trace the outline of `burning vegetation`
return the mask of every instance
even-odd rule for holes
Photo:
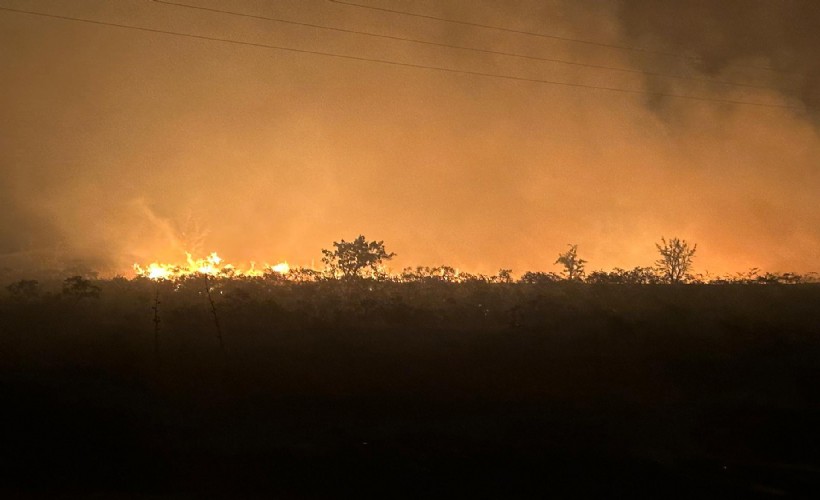
[[[226,263],[215,251],[204,258],[194,259],[191,254],[186,252],[186,264],[178,264],[154,262],[143,266],[135,262],[133,268],[137,276],[157,280],[174,280],[195,275],[205,275],[215,277],[261,277],[268,273],[287,274],[290,270],[290,266],[286,261],[273,265],[265,264],[262,269],[258,269],[255,262],[251,262],[247,269],[238,268],[232,264]]]

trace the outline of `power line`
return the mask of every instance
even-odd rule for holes
[[[460,74],[498,79],[535,83],[550,85],[599,90],[628,94],[682,99],[716,103],[787,109],[801,109],[797,107],[785,104],[769,103],[714,98],[677,94],[608,87],[577,83],[565,82],[467,70],[410,63],[327,52],[303,49],[201,35],[101,21],[55,14],[51,14],[4,7],[0,7],[0,10],[36,16],[139,31],[211,41],[304,54],[308,54],[394,66],[437,71],[455,74]]]
[[[701,57],[634,46],[614,44],[589,40],[515,29],[460,20],[446,18],[387,8],[362,4],[341,0],[327,0],[333,3],[360,8],[443,22],[487,29],[523,35],[563,41],[613,49],[665,56],[694,61],[700,61]],[[776,72],[780,72],[774,68],[763,66],[744,66],[748,68]]]
[[[657,54],[659,55],[670,56],[688,59],[698,59],[697,57],[639,47],[606,43],[543,33],[520,30],[498,26],[440,17],[387,8],[355,3],[342,0],[327,0],[334,3],[366,9],[438,21],[512,33],[543,38],[558,40],[614,49]]]
[[[500,51],[467,46],[443,43],[413,38],[396,36],[316,24],[226,10],[161,0],[151,0],[157,3],[191,9],[279,23],[365,36],[468,51],[568,65],[587,68],[635,74],[642,74],[646,76],[685,80],[733,86],[771,90],[778,90],[769,86],[709,78],[674,75],[637,69],[585,63],[554,58],[548,58],[513,52]]]

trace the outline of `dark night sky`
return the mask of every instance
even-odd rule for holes
[[[786,106],[768,108],[498,79],[245,46],[0,11],[0,267],[55,265],[78,259],[106,272],[126,272],[134,261],[179,259],[183,250],[218,251],[229,260],[308,263],[334,240],[366,234],[399,254],[393,266],[449,264],[473,271],[548,270],[567,243],[576,243],[591,269],[651,265],[660,236],[678,236],[698,243],[696,271],[742,271],[754,265],[772,271],[811,271],[820,269],[820,90],[820,4],[813,1],[595,1],[354,0],[368,5],[597,42],[586,44],[442,22],[318,0],[184,0],[180,2],[308,23],[632,70],[619,72],[388,40],[165,5],[147,0],[0,0],[2,7],[323,52],[543,80]],[[650,76],[646,72],[684,76],[688,79]],[[601,45],[629,46],[645,50],[623,50]],[[753,86],[718,84],[705,78]]]

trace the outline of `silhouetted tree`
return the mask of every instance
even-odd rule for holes
[[[656,246],[662,258],[656,261],[656,265],[666,281],[672,283],[679,283],[685,279],[692,266],[692,262],[697,246],[696,244],[690,248],[689,243],[678,238],[672,238],[667,242],[662,236],[661,243],[656,243]]]
[[[91,281],[78,275],[64,279],[62,287],[62,293],[64,296],[68,296],[76,298],[99,298],[101,288],[92,284]]]
[[[368,241],[361,235],[349,243],[344,240],[333,242],[334,250],[322,249],[323,256],[322,261],[336,276],[340,273],[344,278],[361,277],[366,269],[370,269],[373,274],[379,273],[379,267],[383,261],[392,259],[396,254],[386,252],[383,241]]]
[[[499,283],[513,283],[512,274],[512,269],[500,269],[498,275],[494,277],[493,281]]]
[[[23,279],[7,286],[6,288],[9,292],[14,300],[21,301],[31,300],[39,296],[40,289],[38,280],[27,280]]]
[[[582,279],[584,274],[584,266],[586,261],[578,257],[577,250],[578,245],[569,244],[570,248],[567,252],[560,254],[554,264],[561,264],[564,268],[563,274],[567,280],[573,281]]]

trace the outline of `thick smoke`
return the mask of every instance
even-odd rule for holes
[[[219,251],[227,260],[311,265],[333,241],[362,234],[383,241],[399,255],[394,266],[447,264],[478,272],[548,270],[567,243],[577,243],[590,269],[652,265],[659,237],[678,236],[698,243],[697,271],[727,272],[755,266],[774,271],[811,271],[820,267],[820,217],[815,202],[820,191],[820,143],[817,132],[818,9],[809,2],[647,2],[371,0],[373,5],[616,45],[648,48],[653,52],[636,52],[438,22],[318,1],[196,1],[201,5],[345,28],[690,78],[663,78],[413,44],[206,13],[143,1],[82,0],[78,2],[7,0],[3,6],[309,50],[594,86],[790,105],[796,109],[764,108],[497,79],[279,51],[0,12],[0,220],[0,267],[56,268],[83,265],[108,273],[127,273],[134,261],[184,259],[184,251]],[[754,83],[754,88],[698,81],[702,78]]]
[[[720,1],[698,0],[678,0],[671,2],[631,1],[625,0],[619,3],[618,15],[626,40],[637,47],[651,47],[657,50],[684,56],[674,63],[675,58],[667,56],[654,57],[650,54],[636,54],[632,61],[639,66],[665,65],[684,72],[688,65],[708,77],[730,79],[770,86],[785,96],[790,102],[804,106],[815,121],[820,117],[820,29],[820,6],[813,0],[730,0]]]

